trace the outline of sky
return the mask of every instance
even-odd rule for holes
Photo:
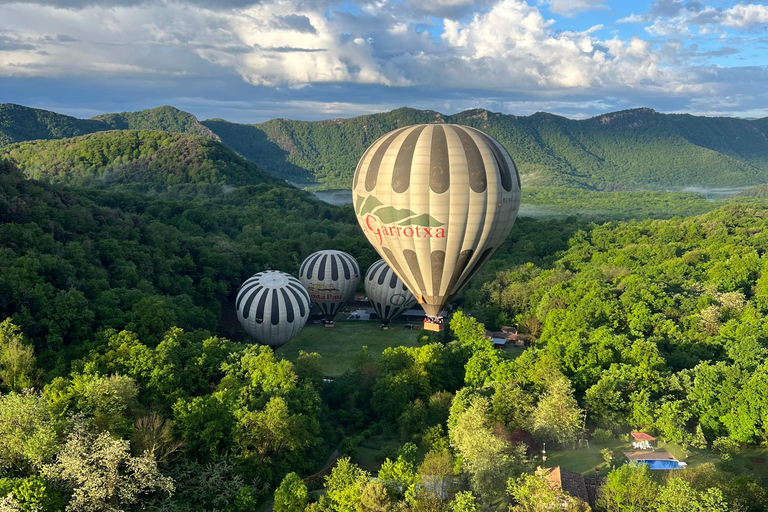
[[[0,0],[0,103],[16,103],[85,118],[102,113],[140,110],[168,104],[200,117],[252,123],[278,118],[312,120],[357,116],[405,106],[451,114],[476,107],[521,116],[543,111],[574,118],[586,118],[607,112],[639,107],[709,116],[768,117],[768,4],[710,0],[478,0],[260,0]]]

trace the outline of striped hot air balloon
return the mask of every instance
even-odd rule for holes
[[[236,299],[237,318],[248,334],[262,344],[276,348],[286,343],[300,331],[309,317],[310,303],[309,294],[299,280],[288,274],[277,271],[265,271],[253,275],[242,284]]]
[[[325,321],[331,321],[342,308],[353,296],[359,284],[360,278],[359,266],[354,258],[345,252],[334,250],[322,250],[312,254],[305,259],[300,268],[299,278],[309,293],[312,302],[322,313]]]
[[[438,315],[452,299],[502,244],[514,224],[520,203],[520,180],[513,160],[499,142],[477,129],[456,125],[413,125],[393,131],[378,139],[364,154],[356,169],[353,185],[354,205],[358,220],[368,240],[417,298],[432,322],[438,322]]]
[[[378,260],[369,268],[364,281],[365,291],[373,307],[385,326],[392,320],[415,305],[417,301],[413,295],[387,264],[384,260]]]

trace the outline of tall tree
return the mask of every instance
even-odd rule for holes
[[[575,440],[578,433],[582,431],[584,423],[584,414],[573,395],[573,391],[569,381],[564,378],[557,378],[550,381],[546,392],[537,405],[533,415],[533,421],[534,431],[537,435],[563,443]]]

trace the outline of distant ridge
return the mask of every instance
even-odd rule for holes
[[[242,125],[218,120],[202,121],[229,146],[273,173],[287,178],[306,173],[329,188],[349,188],[357,162],[366,148],[380,136],[399,127],[419,123],[451,123],[474,126],[497,138],[511,153],[522,176],[524,186],[564,186],[594,190],[679,189],[689,186],[722,187],[745,186],[768,182],[768,118],[751,121],[732,118],[711,118],[680,114],[661,114],[647,107],[604,114],[585,120],[573,120],[542,112],[527,116],[516,116],[475,109],[449,115],[401,107],[390,112],[353,118],[311,122],[277,119],[254,125]]]
[[[115,114],[102,114],[91,119],[102,122],[110,127],[107,129],[130,130],[156,130],[196,135],[218,141],[220,138],[200,123],[194,115],[187,113],[167,105],[161,107],[135,112],[126,112]]]
[[[257,124],[241,124],[215,119],[200,122],[192,115],[168,106],[131,113],[107,114],[84,120],[16,105],[0,104],[0,145],[27,140],[70,137],[107,129],[147,129],[194,134],[221,142],[271,174],[296,183],[319,183],[326,188],[349,188],[357,162],[366,148],[380,136],[398,127],[419,123],[455,123],[476,127],[498,139],[512,153],[525,186],[561,186],[594,190],[677,190],[691,186],[723,188],[753,186],[768,182],[768,118],[754,120],[659,113],[646,107],[603,114],[584,120],[574,120],[542,112],[527,116],[517,116],[474,109],[450,115],[404,107],[388,112],[351,118],[308,122],[277,119]]]
[[[85,120],[45,110],[37,109],[14,104],[0,104],[0,145],[39,139],[56,139],[74,137],[100,131],[133,129],[138,130],[153,130],[192,134],[219,141],[218,137],[200,123],[195,116],[172,107],[166,106],[134,112],[125,112],[117,114],[104,114]]]

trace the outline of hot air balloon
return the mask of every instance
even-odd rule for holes
[[[248,334],[262,344],[276,348],[286,343],[300,331],[309,317],[310,296],[299,280],[288,274],[277,271],[265,271],[255,274],[244,282],[239,291],[236,300],[237,318]]]
[[[392,320],[415,305],[417,301],[413,295],[387,264],[384,260],[379,260],[369,267],[364,280],[365,291],[373,307],[382,321],[382,326],[386,327]]]
[[[514,161],[498,141],[474,128],[456,125],[413,125],[393,131],[378,139],[360,159],[353,181],[353,198],[357,218],[368,240],[413,293],[427,314],[426,329],[441,330],[439,315],[451,300],[502,244],[514,224],[520,203],[520,181]]]
[[[341,309],[353,296],[359,284],[360,278],[359,266],[354,258],[345,252],[334,250],[324,250],[313,253],[305,259],[300,268],[299,278],[309,293],[312,303],[322,312],[326,325],[332,325],[332,320]]]

